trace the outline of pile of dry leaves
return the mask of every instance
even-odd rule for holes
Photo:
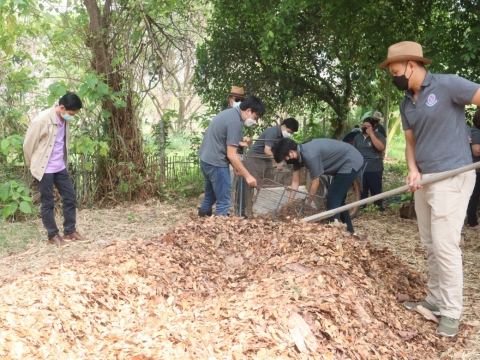
[[[407,269],[386,250],[374,250],[368,243],[356,241],[336,227],[301,223],[280,224],[268,221],[249,221],[238,218],[212,217],[180,224],[172,231],[152,239],[133,242],[117,242],[100,251],[92,258],[71,260],[56,268],[51,267],[0,287],[0,357],[5,359],[36,358],[77,359],[311,359],[437,359],[444,347],[455,345],[434,335],[435,324],[427,322],[418,314],[406,311],[395,299],[397,293],[405,293],[415,298],[423,298],[424,281],[419,274]],[[462,337],[455,346],[461,346]]]
[[[300,219],[317,214],[320,211],[314,207],[310,205],[306,205],[304,199],[298,199],[293,201],[282,206],[277,212],[274,217],[274,211],[272,211],[263,216],[263,218],[268,219],[274,218],[277,220],[285,222],[290,222],[295,220]]]

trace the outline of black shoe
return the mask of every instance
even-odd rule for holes
[[[205,212],[201,210],[200,209],[199,207],[198,212],[198,216],[201,217],[212,216],[212,210]]]

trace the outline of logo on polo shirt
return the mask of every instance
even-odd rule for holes
[[[435,94],[430,94],[428,97],[426,104],[426,105],[432,107],[430,106],[434,106],[437,102],[437,100]]]

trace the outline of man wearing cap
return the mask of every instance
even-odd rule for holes
[[[244,90],[242,87],[232,86],[231,91],[228,96],[228,106],[225,108],[229,108],[238,107],[243,100],[245,99],[245,95]]]
[[[375,121],[376,123],[375,130],[373,131],[381,133],[386,139],[387,137],[387,136],[385,128],[381,123],[381,121],[383,121],[382,113],[378,111],[375,111],[372,117]]]
[[[463,287],[463,275],[461,251],[459,246],[463,222],[469,199],[475,183],[475,170],[424,186],[413,185],[417,181],[430,178],[438,173],[458,168],[472,163],[471,153],[465,130],[465,105],[471,104],[480,105],[480,85],[454,75],[442,75],[429,73],[424,67],[432,62],[423,57],[422,47],[418,43],[406,41],[392,45],[388,50],[388,58],[380,64],[380,68],[387,68],[393,76],[393,83],[400,91],[405,91],[405,95],[400,104],[400,110],[406,141],[406,158],[409,171],[406,182],[415,192],[415,207],[421,241],[426,247],[429,272],[428,293],[426,299],[420,302],[405,302],[406,309],[410,309],[421,305],[441,317],[436,333],[453,338],[458,332],[458,327],[463,305],[462,293]],[[439,145],[449,143],[450,151]]]

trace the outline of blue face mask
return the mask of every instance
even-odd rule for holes
[[[241,103],[241,101],[235,101],[233,105],[234,108],[238,108]]]
[[[71,115],[67,113],[63,114],[61,114],[62,118],[66,121],[70,121],[74,119],[74,116]]]

